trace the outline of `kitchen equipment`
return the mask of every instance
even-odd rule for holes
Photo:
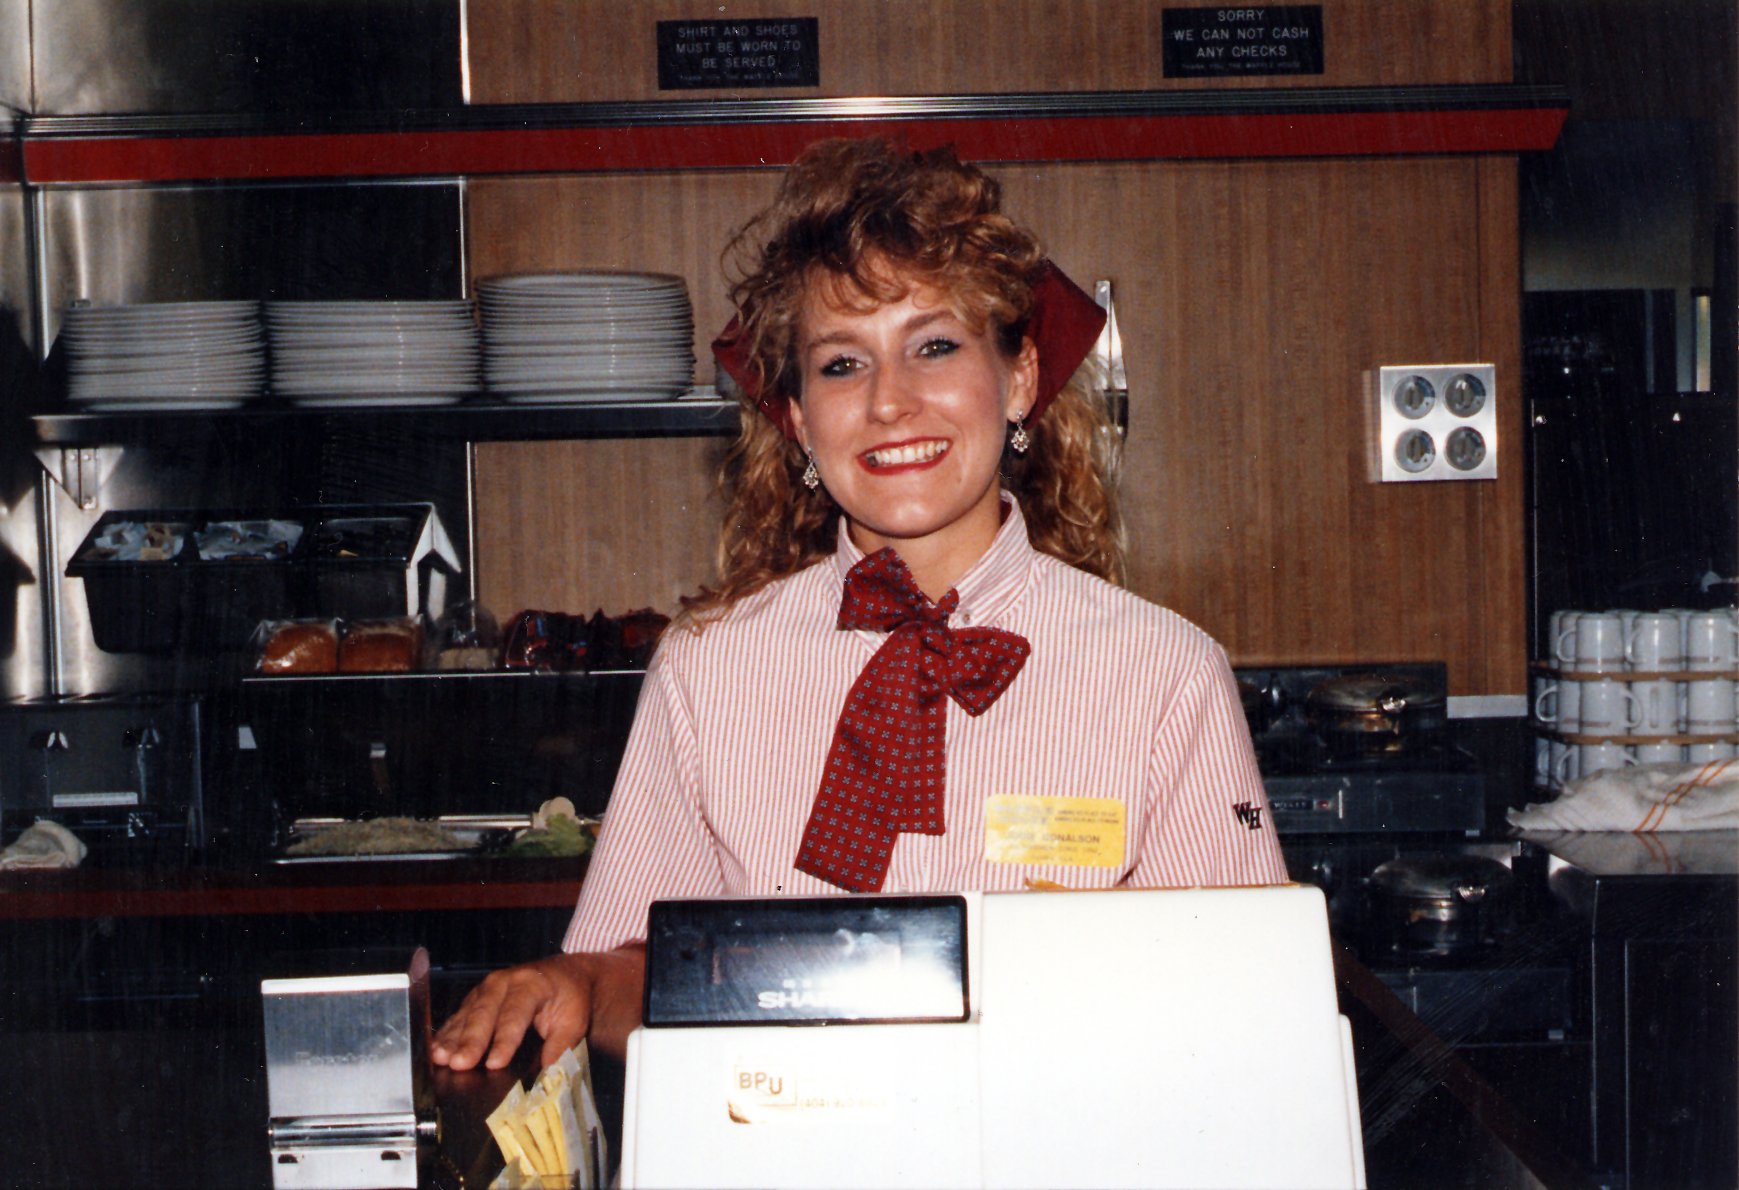
[[[606,805],[637,704],[643,672],[451,672],[248,678],[241,683],[245,759],[257,774],[283,828],[295,819],[525,815],[553,796],[566,795],[582,815],[599,816]]]
[[[1349,1033],[1338,1011],[1323,896],[1313,887],[1253,888],[679,902],[654,904],[649,924],[646,1025],[629,1037],[621,1185],[638,1186],[1362,1186],[1363,1154]],[[827,1027],[791,1028],[793,1020],[828,1021]]]
[[[1324,679],[1306,695],[1307,719],[1332,750],[1347,756],[1400,751],[1425,743],[1444,727],[1446,702],[1444,690],[1425,679],[1401,673],[1352,673]]]
[[[1514,876],[1501,862],[1479,855],[1433,854],[1393,859],[1378,866],[1369,877],[1375,946],[1392,955],[1417,958],[1457,955],[1493,946],[1508,933],[1513,920]]]
[[[206,732],[206,704],[199,696],[95,695],[20,699],[0,703],[0,834],[7,840],[40,817],[65,825],[92,849],[92,859],[178,854],[203,847],[207,841],[202,775],[202,753]]]
[[[427,1068],[429,956],[419,947],[413,953],[385,952],[314,953],[297,956],[294,973],[276,975],[261,981],[273,1185],[280,1190],[370,1190],[418,1187],[419,1141],[436,1141],[440,1132]]]
[[[1445,727],[1446,668],[1440,663],[1387,663],[1352,667],[1327,666],[1239,668],[1235,675],[1264,693],[1268,710],[1262,730],[1253,730],[1253,742],[1276,829],[1283,835],[1413,831],[1477,834],[1485,823],[1485,783],[1476,758],[1450,741]],[[1394,710],[1383,707],[1388,689],[1400,692]]]
[[[1253,737],[1267,730],[1274,709],[1270,692],[1246,679],[1240,678],[1237,683],[1241,704],[1246,722]]]

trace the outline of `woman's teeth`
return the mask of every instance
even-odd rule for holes
[[[865,457],[873,467],[888,467],[928,462],[943,453],[949,447],[946,441],[934,440],[921,443],[910,444],[866,452]]]

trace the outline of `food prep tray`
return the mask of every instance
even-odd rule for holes
[[[358,820],[338,818],[301,818],[293,822],[283,843],[271,860],[276,865],[294,865],[397,861],[421,861],[502,856],[519,833],[531,826],[530,814],[479,815],[449,815],[426,820],[455,836],[462,845],[451,849],[404,852],[373,852],[349,854],[293,855],[287,853],[289,848],[300,842],[318,838],[323,834]],[[579,824],[595,835],[600,820],[582,817]]]
[[[479,856],[501,848],[516,832],[530,826],[530,814],[516,815],[449,815],[427,820],[458,838],[463,845],[449,850],[318,855],[289,855],[287,850],[298,843],[317,839],[337,828],[360,820],[333,817],[299,818],[292,823],[283,844],[273,859],[273,863],[285,865],[450,859]]]
[[[385,504],[201,510],[141,509],[113,510],[100,517],[73,555],[65,572],[84,583],[93,639],[107,652],[232,651],[248,648],[261,621],[307,617],[380,618],[439,612],[444,601],[446,576],[460,572],[457,556],[431,504]],[[294,527],[281,549],[229,554],[200,550],[199,536],[215,526],[270,524]],[[128,526],[162,526],[149,550],[117,554],[107,543]]]

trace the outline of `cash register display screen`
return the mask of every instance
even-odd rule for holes
[[[960,897],[833,897],[798,900],[657,902],[651,908],[648,938],[648,974],[645,1021],[648,1026],[811,1022],[958,1021],[967,1017],[965,905]]]

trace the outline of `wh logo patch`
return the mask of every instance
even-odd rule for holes
[[[1253,831],[1261,829],[1262,809],[1247,801],[1234,804],[1232,808],[1237,820]]]

